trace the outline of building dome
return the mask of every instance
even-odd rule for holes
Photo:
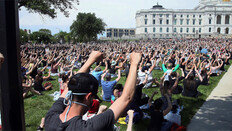
[[[158,2],[156,6],[155,4],[152,8],[153,9],[164,9],[162,5],[159,5]]]

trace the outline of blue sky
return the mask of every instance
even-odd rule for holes
[[[70,15],[67,19],[62,13],[58,12],[57,18],[53,19],[47,16],[43,16],[35,13],[29,13],[25,8],[21,8],[19,15],[20,28],[25,29],[31,29],[32,31],[36,31],[42,28],[46,28],[51,30],[53,34],[57,33],[61,30],[68,32],[70,26],[75,19],[77,14],[80,12],[88,12],[95,13],[97,17],[100,17],[107,25],[107,27],[126,28],[135,28],[135,17],[136,11],[143,9],[149,9],[158,2],[160,4],[165,8],[172,9],[191,9],[197,6],[200,0],[80,0],[80,5],[75,5],[76,9],[69,10]]]

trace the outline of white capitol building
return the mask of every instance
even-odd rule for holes
[[[136,36],[140,38],[148,37],[151,38],[160,38],[183,37],[192,37],[197,38],[201,37],[226,36],[232,36],[232,0],[200,0],[199,5],[193,9],[166,9],[161,6],[157,4],[150,9],[139,10],[136,14]]]

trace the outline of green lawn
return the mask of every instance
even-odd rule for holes
[[[45,117],[45,115],[54,102],[52,97],[48,95],[54,92],[59,90],[58,80],[58,77],[51,77],[57,80],[51,81],[49,81],[53,84],[54,88],[53,90],[43,92],[44,95],[40,96],[29,94],[29,97],[24,100],[25,115],[26,129],[27,130],[32,131],[36,130],[36,129],[39,125],[42,117]],[[173,95],[173,99],[180,99],[181,103],[184,107],[184,108],[181,113],[182,119],[182,125],[187,126],[189,123],[191,119],[197,111],[202,105],[208,96],[211,92],[217,85],[219,81],[222,77],[224,73],[223,74],[217,77],[211,77],[210,80],[210,84],[209,86],[205,86],[201,85],[198,89],[203,95],[197,98],[191,98],[185,97],[181,95]],[[146,129],[149,122],[148,120],[145,120],[133,126],[134,130],[142,130]],[[157,88],[154,88],[150,89],[143,89],[143,92],[147,94],[149,96],[151,96],[154,91],[159,91],[159,89]],[[153,76],[159,78],[163,75],[163,71],[154,70],[153,72]],[[125,80],[126,80],[125,76],[123,76],[118,83],[125,84]],[[122,125],[116,124],[121,127],[119,128],[122,130],[126,130],[126,125]],[[154,96],[154,100],[155,99],[161,96],[160,91],[159,94]],[[110,103],[105,102],[101,103],[109,107]],[[99,98],[100,96],[101,88],[99,88]],[[229,66],[225,66],[225,69],[228,70]]]

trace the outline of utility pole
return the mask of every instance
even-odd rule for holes
[[[19,56],[20,48],[19,28],[18,9],[18,0],[0,0],[0,41],[1,39],[0,46],[0,51],[4,56],[5,59],[0,72],[0,82],[1,102],[0,100],[1,105],[1,109],[2,129],[5,130],[25,130],[24,108],[23,103],[21,79],[20,54]]]

